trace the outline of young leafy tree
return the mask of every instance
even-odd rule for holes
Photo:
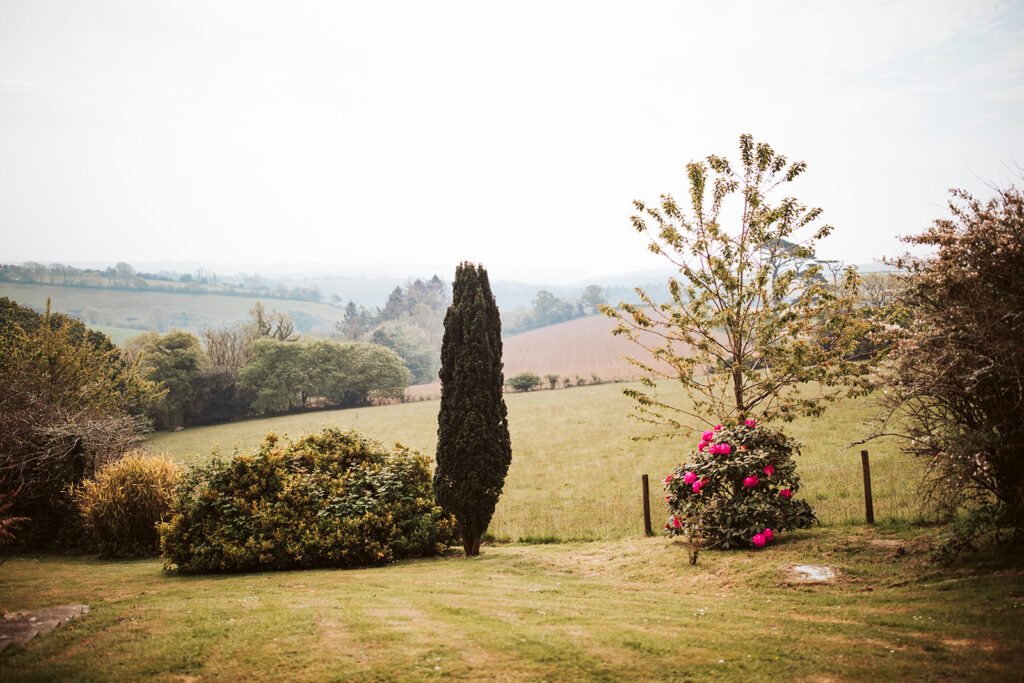
[[[458,266],[453,284],[452,302],[446,314],[440,374],[442,388],[438,427],[437,464],[434,475],[434,491],[440,505],[457,519],[462,534],[466,556],[478,556],[482,534],[486,531],[500,495],[511,460],[511,448],[506,407],[503,399],[502,344],[499,312],[490,288],[487,274],[484,267],[463,263]]]
[[[184,425],[195,388],[195,384],[202,374],[203,361],[201,344],[195,336],[188,332],[176,331],[152,339],[143,350],[139,365],[140,374],[148,380],[156,383],[167,391],[152,407],[151,413],[156,429],[166,429]]]
[[[790,196],[772,203],[772,193],[798,177],[807,168],[804,162],[791,163],[768,145],[740,136],[740,166],[734,167],[727,159],[713,155],[688,165],[690,213],[670,195],[662,195],[657,208],[635,200],[638,214],[631,218],[635,229],[651,238],[649,250],[665,257],[679,269],[680,278],[669,279],[670,302],[656,303],[641,289],[637,290],[644,305],[621,304],[616,308],[603,307],[604,312],[620,322],[614,333],[624,335],[651,353],[654,362],[629,359],[648,374],[643,388],[623,390],[636,401],[634,416],[642,421],[668,427],[671,435],[694,428],[682,421],[688,416],[710,425],[717,423],[743,424],[744,419],[757,416],[761,422],[821,414],[824,403],[868,388],[868,366],[853,355],[857,339],[866,333],[867,325],[855,302],[857,272],[847,269],[843,287],[827,287],[818,264],[810,264],[816,242],[831,232],[831,225],[816,225],[822,209],[806,207]],[[649,391],[658,377],[681,381],[693,401],[692,410],[667,404]],[[723,225],[722,210],[731,196],[738,200],[736,224]]]

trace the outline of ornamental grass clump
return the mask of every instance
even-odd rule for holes
[[[159,552],[159,533],[157,525],[166,520],[170,513],[175,487],[180,475],[177,465],[166,456],[157,456],[136,449],[100,468],[96,475],[69,489],[85,527],[92,537],[102,556],[113,557],[156,556]]]
[[[707,548],[763,548],[782,531],[809,527],[818,520],[808,502],[792,498],[800,487],[793,455],[798,452],[797,443],[779,431],[756,426],[754,420],[749,419],[739,426],[719,426],[705,432],[689,462],[681,465],[664,480],[671,517],[666,527],[670,536],[684,535],[690,545],[690,563],[695,564],[700,550]]]
[[[217,460],[186,473],[179,488],[171,520],[161,527],[161,544],[166,566],[187,573],[229,572],[324,567],[378,566],[397,559],[441,553],[454,537],[454,519],[435,504],[428,458],[399,445],[389,449],[355,432],[330,428],[285,445],[271,432],[253,453],[237,455],[229,461]]]

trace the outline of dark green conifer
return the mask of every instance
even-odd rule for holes
[[[445,330],[442,344],[440,377],[442,385],[434,479],[434,492],[437,500],[446,511],[454,515],[460,524],[466,556],[478,556],[481,537],[489,525],[511,461],[511,448],[506,409],[502,393],[503,384],[501,327],[498,309],[490,289],[487,273],[483,267],[462,262],[457,268],[453,284],[453,298],[444,320]]]

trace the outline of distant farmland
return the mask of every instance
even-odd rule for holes
[[[299,331],[328,331],[344,316],[341,309],[326,303],[298,300],[157,291],[80,288],[65,286],[0,282],[0,296],[8,297],[20,304],[43,311],[49,296],[53,311],[71,315],[98,329],[113,327],[167,332],[174,328],[197,332],[207,327],[218,327],[244,321],[254,304],[261,301],[265,307],[287,313],[293,318]]]
[[[649,362],[653,362],[649,354],[623,336],[611,334],[617,322],[603,315],[595,315],[549,326],[505,338],[503,342],[504,373],[506,377],[529,370],[543,377],[546,373],[572,377],[579,376],[590,382],[593,373],[603,381],[617,381],[635,379],[641,375],[639,369],[624,359],[628,357],[642,358]],[[407,393],[414,398],[440,395],[440,381],[430,384],[410,387]],[[668,368],[663,364],[658,365],[662,368]]]

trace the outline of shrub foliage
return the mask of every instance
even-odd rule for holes
[[[186,473],[179,487],[170,521],[161,526],[161,547],[168,567],[175,565],[182,572],[219,572],[383,565],[396,559],[440,553],[451,540],[455,522],[434,503],[428,459],[399,445],[389,450],[355,432],[330,428],[285,446],[272,432],[253,453],[237,455],[232,460],[217,460]]]
[[[1004,526],[1024,535],[1024,291],[1024,195],[1012,187],[983,202],[962,191],[954,191],[950,218],[939,220],[922,234],[905,238],[908,243],[937,250],[933,257],[921,259],[908,254],[895,262],[903,271],[899,300],[909,320],[900,330],[884,378],[888,389],[882,400],[885,410],[879,433],[897,433],[906,438],[904,450],[921,457],[929,471],[930,490],[936,501],[952,510],[962,505],[974,511],[966,525],[956,532],[952,549],[965,546],[970,538]]]
[[[80,322],[58,314],[41,315],[6,298],[0,298],[0,498],[11,504],[11,515],[30,518],[18,535],[20,541],[32,546],[61,541],[72,545],[78,540],[77,515],[64,494],[66,487],[94,474],[99,465],[128,451],[140,441],[138,416],[157,393],[155,386],[134,374],[107,337],[90,331]]]
[[[800,487],[794,456],[799,451],[796,442],[779,431],[755,426],[752,419],[745,424],[737,427],[720,427],[704,432],[702,441],[687,463],[680,465],[665,481],[671,518],[665,527],[670,535],[684,535],[691,546],[690,562],[695,564],[699,550],[706,548],[762,547],[779,532],[811,526],[817,520],[809,503],[793,498]]]
[[[169,515],[179,471],[174,462],[165,456],[154,456],[142,451],[133,451],[101,468],[94,477],[70,489],[86,528],[91,532],[101,554],[114,557],[149,556],[158,554],[159,548],[158,524],[166,520]]]
[[[525,371],[511,377],[506,380],[507,385],[517,392],[527,392],[541,385],[541,379],[536,373]]]

